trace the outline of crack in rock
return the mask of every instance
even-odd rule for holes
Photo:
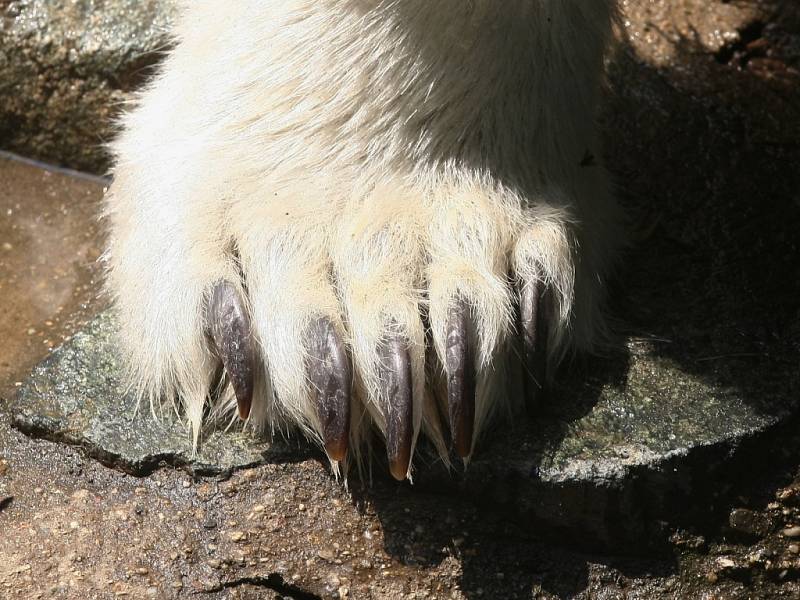
[[[321,596],[317,595],[292,584],[287,583],[279,573],[272,573],[266,576],[243,577],[224,582],[217,586],[204,589],[202,593],[214,593],[233,588],[239,587],[245,585],[270,589],[278,593],[284,598],[288,597],[294,600],[321,600]]]

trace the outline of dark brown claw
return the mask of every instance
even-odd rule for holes
[[[351,389],[352,372],[349,360],[344,346],[331,322],[322,316],[312,323],[309,332],[308,350],[309,354],[308,373],[317,412],[322,428],[323,442],[331,460],[342,461],[347,453],[350,421]]]
[[[448,409],[450,425],[454,447],[458,455],[463,458],[467,457],[471,454],[475,412],[475,369],[473,352],[469,332],[469,312],[467,304],[461,301],[450,310],[446,332],[446,361]]]
[[[251,408],[254,384],[255,358],[251,336],[250,320],[236,288],[229,281],[220,281],[214,285],[207,308],[207,320],[208,332],[215,352],[222,362],[226,373],[233,387],[237,402],[240,419],[247,419]]]
[[[521,330],[523,341],[524,392],[527,405],[531,410],[535,410],[537,403],[543,396],[546,382],[547,346],[547,339],[548,335],[547,324],[550,317],[550,294],[543,281],[537,280],[523,286],[520,292],[520,308]]]
[[[380,346],[378,351],[381,368],[380,379],[383,386],[384,412],[387,423],[387,438],[386,442],[390,471],[393,477],[399,481],[405,480],[409,467],[413,434],[412,405],[412,385],[411,364],[406,340],[399,335],[393,334]]]

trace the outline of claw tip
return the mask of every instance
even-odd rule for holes
[[[457,437],[455,443],[455,450],[458,456],[463,459],[469,457],[471,453],[472,447],[472,433],[470,430],[469,434],[466,434],[461,437]]]
[[[390,472],[394,479],[398,481],[402,481],[406,479],[408,471],[409,461],[401,458],[390,459],[389,464]]]
[[[239,418],[244,421],[248,419],[251,409],[251,401],[237,400],[238,412]]]
[[[326,441],[325,448],[327,454],[332,461],[340,462],[345,459],[347,452],[347,439],[335,439]]]

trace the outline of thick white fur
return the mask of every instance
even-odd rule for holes
[[[442,363],[428,356],[427,385],[425,350],[443,358],[447,309],[458,296],[469,301],[477,330],[479,381],[477,432],[494,409],[515,399],[500,392],[510,337],[514,334],[515,287],[542,278],[557,291],[557,311],[551,324],[549,358],[556,363],[570,347],[591,348],[602,329],[602,282],[616,238],[614,205],[603,168],[579,166],[586,152],[598,153],[594,116],[616,4],[614,0],[196,0],[185,5],[174,33],[177,44],[137,104],[122,120],[123,132],[112,147],[117,163],[106,206],[111,223],[108,286],[115,296],[132,383],[143,399],[179,398],[197,442],[216,364],[204,335],[204,304],[210,286],[222,277],[239,285],[243,273],[256,339],[263,361],[251,422],[260,427],[299,426],[318,440],[319,423],[309,398],[304,346],[307,325],[316,316],[327,315],[350,346],[358,392],[353,414],[351,448],[358,452],[372,424],[385,431],[375,350],[391,326],[409,339],[413,366],[415,431],[424,430],[442,452],[446,452],[435,405]],[[420,312],[428,313],[433,348],[428,343]]]

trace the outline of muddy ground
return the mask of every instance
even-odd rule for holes
[[[341,597],[364,598],[800,598],[800,438],[797,420],[787,423],[757,458],[699,518],[683,520],[685,506],[675,505],[675,519],[662,523],[658,550],[645,556],[623,547],[596,551],[547,543],[509,515],[461,496],[435,495],[377,477],[367,489],[354,482],[348,491],[334,481],[321,457],[301,445],[283,461],[217,478],[195,478],[167,466],[142,477],[132,477],[88,459],[80,449],[28,438],[10,428],[8,416],[0,409],[0,598],[184,598]],[[800,220],[800,13],[794,1],[626,1],[624,40],[609,67],[611,88],[603,117],[607,161],[630,217],[631,243],[615,289],[614,308],[622,335],[645,335],[690,372],[726,382],[753,395],[788,380],[800,357],[800,263],[796,250]],[[3,160],[0,164],[0,337],[5,341],[0,363],[0,397],[9,398],[31,367],[103,305],[95,261],[103,246],[95,219],[103,184],[71,178]],[[738,375],[756,369],[763,376],[759,382]],[[690,361],[675,346],[696,348]]]

